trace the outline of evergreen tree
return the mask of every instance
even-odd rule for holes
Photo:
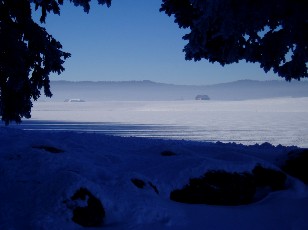
[[[62,45],[40,25],[33,21],[32,16],[31,5],[41,12],[40,22],[44,24],[48,13],[60,14],[60,7],[63,3],[63,0],[1,0],[0,3],[0,115],[5,123],[8,124],[12,121],[20,122],[22,117],[29,118],[31,117],[32,100],[37,100],[40,95],[40,90],[44,88],[44,94],[48,97],[52,96],[49,83],[49,73],[54,72],[59,74],[64,71],[63,63],[70,55],[69,53],[62,51]],[[82,6],[85,12],[89,12],[90,6],[89,4],[90,0],[69,0],[76,6]],[[97,0],[101,4],[106,4],[110,6],[112,0]]]
[[[272,69],[275,73],[289,81],[292,79],[299,79],[308,77],[307,73],[308,51],[308,0],[188,0],[163,0],[160,11],[164,11],[168,16],[175,15],[175,22],[182,28],[187,28],[191,31],[182,38],[189,42],[184,48],[187,60],[193,60],[198,61],[204,58],[213,63],[217,62],[223,65],[245,60],[248,62],[259,63],[261,68],[266,72]]]

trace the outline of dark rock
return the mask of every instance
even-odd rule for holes
[[[308,184],[308,149],[297,149],[299,150],[294,150],[288,153],[288,158],[285,163],[282,167],[282,170],[288,174],[299,179],[305,183],[306,184]]]
[[[146,187],[147,185],[143,180],[135,178],[134,178],[130,180],[132,181],[131,182],[138,188],[142,189]],[[148,184],[154,191],[155,193],[159,194],[159,192],[157,188],[153,183],[149,181]]]
[[[158,194],[159,194],[159,192],[157,188],[152,182],[148,182],[149,186]]]
[[[101,201],[94,196],[92,194],[88,189],[84,188],[80,188],[71,198],[72,201],[76,201],[76,205],[73,209],[73,215],[72,220],[76,223],[84,227],[98,227],[102,225],[104,217],[105,217],[105,211],[101,202]],[[88,204],[87,205],[82,207],[78,205],[78,200],[84,201]]]
[[[256,186],[259,187],[265,187],[269,186],[270,187],[272,191],[281,190],[285,189],[285,184],[287,177],[285,174],[279,171],[272,169],[265,168],[260,165],[257,165],[253,170],[252,172],[256,182]]]
[[[131,181],[136,187],[141,189],[144,188],[145,184],[146,183],[142,180],[136,178],[132,178],[134,179],[131,179]]]
[[[61,153],[65,151],[60,149],[59,149],[55,147],[43,145],[39,145],[41,146],[34,146],[31,148],[41,149],[51,153]]]
[[[256,189],[254,181],[252,175],[247,173],[230,173],[223,171],[208,171],[203,177],[190,179],[190,183],[183,188],[184,189],[172,191],[170,195],[170,199],[176,201],[185,203],[200,204],[225,205],[238,205],[251,203],[253,199]]]
[[[177,154],[172,151],[167,150],[160,153],[161,156],[174,156]]]
[[[200,178],[190,178],[189,184],[180,189],[175,190],[170,193],[170,199],[178,202],[196,204],[225,205],[241,205],[255,202],[265,197],[269,192],[279,190],[285,189],[286,175],[279,171],[262,167],[261,165],[257,165],[253,170],[252,173],[246,172],[240,173],[232,172],[228,172],[220,170],[207,172]]]

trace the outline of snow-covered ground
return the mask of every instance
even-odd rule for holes
[[[0,127],[0,229],[84,229],[72,221],[74,202],[71,197],[81,188],[85,188],[101,201],[106,213],[101,229],[171,229],[286,229],[308,229],[308,186],[299,180],[290,176],[287,179],[287,189],[270,193],[264,198],[252,204],[235,206],[227,206],[196,204],[184,204],[170,200],[171,191],[181,188],[189,182],[189,178],[199,177],[210,170],[224,170],[230,172],[250,172],[257,164],[277,170],[289,152],[297,147],[293,146],[308,147],[308,98],[285,98],[250,101],[221,102],[217,101],[135,102],[104,102],[62,103],[42,102],[36,103],[32,113],[33,118],[20,126]],[[145,182],[145,186],[141,189],[135,186],[131,180],[136,178]],[[176,154],[162,157],[161,153],[167,150]],[[164,137],[164,139],[142,138],[136,136]],[[113,133],[121,136],[110,136],[103,133]],[[217,140],[236,143],[222,143]]]

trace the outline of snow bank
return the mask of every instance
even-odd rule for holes
[[[257,163],[278,170],[282,159],[286,157],[288,152],[297,147],[274,146],[267,143],[247,146],[240,144],[229,143],[225,144],[220,142],[214,143],[188,141],[151,139],[132,137],[119,137],[93,133],[59,132],[53,131],[47,132],[18,130],[11,127],[0,127],[0,229],[84,229],[72,221],[72,210],[68,202],[76,191],[82,187],[86,188],[103,203],[106,215],[102,229],[243,229],[307,229],[308,197],[307,185],[292,177],[288,177],[288,189],[271,193],[267,197],[256,203],[247,205],[235,206],[196,205],[177,203],[169,199],[170,192],[174,189],[183,187],[191,177],[199,177],[209,170],[216,169],[221,169],[232,172],[250,171]],[[146,186],[141,190],[132,183],[132,178],[137,178],[146,182]],[[174,152],[175,156],[162,156],[160,153],[167,150]],[[63,152],[50,152],[48,146]],[[148,182],[155,186],[159,192],[158,195]]]

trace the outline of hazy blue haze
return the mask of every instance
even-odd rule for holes
[[[98,81],[94,82],[86,81],[81,82],[59,81],[52,81],[51,84],[52,91],[54,95],[51,99],[42,97],[41,100],[54,101],[59,101],[63,102],[66,99],[78,98],[87,101],[146,101],[155,101],[194,100],[197,95],[208,95],[211,100],[246,100],[267,98],[288,97],[296,98],[301,97],[308,97],[308,81],[298,82],[299,81],[287,82],[282,80],[270,81],[239,80],[239,81],[210,85],[188,85],[166,84],[147,81],[124,81],[120,82],[108,81]]]
[[[85,14],[81,8],[68,3],[62,7],[61,16],[49,15],[45,26],[52,35],[62,43],[64,50],[72,53],[72,57],[65,64],[66,71],[59,77],[52,77],[53,80],[70,80],[77,81],[81,80],[104,81],[149,80],[166,83],[187,84],[209,84],[227,82],[242,79],[266,80],[277,79],[272,73],[266,74],[255,64],[247,64],[243,62],[239,64],[234,64],[223,68],[218,64],[211,64],[206,61],[196,62],[186,61],[182,50],[186,42],[181,39],[185,31],[178,28],[171,18],[159,11],[161,0],[144,1],[140,0],[122,1],[114,0],[110,8],[99,6],[93,1],[89,15]]]

